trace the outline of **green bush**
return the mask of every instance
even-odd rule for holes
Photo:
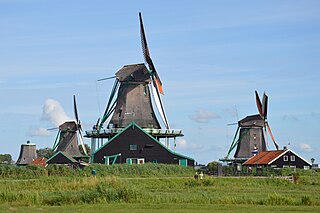
[[[86,176],[91,175],[93,169],[95,170],[97,176],[109,176],[132,177],[150,177],[157,176],[155,177],[176,176],[193,176],[195,172],[193,168],[188,167],[184,167],[176,165],[159,164],[149,163],[140,165],[136,164],[137,165],[120,164],[110,165],[96,164],[92,164],[84,168],[84,173]]]
[[[48,172],[48,175],[51,176],[64,176],[68,177],[73,176],[76,174],[77,174],[77,169],[74,169],[68,166],[64,165],[55,164],[51,164],[46,167]]]

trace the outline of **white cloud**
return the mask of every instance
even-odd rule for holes
[[[28,134],[28,135],[33,136],[50,136],[51,134],[52,133],[45,128],[39,128],[37,129],[31,129]]]
[[[308,144],[304,143],[300,143],[302,144],[299,144],[299,146],[302,151],[309,152],[313,151],[312,147]]]
[[[291,121],[289,120],[294,121],[299,121],[299,118],[297,116],[293,115],[284,115],[283,118],[283,120],[288,120]]]
[[[175,147],[179,150],[187,150],[191,151],[192,150],[194,152],[201,152],[205,150],[205,148],[202,144],[188,143],[187,140],[183,139],[177,139],[176,143],[177,147]]]
[[[184,150],[187,149],[188,145],[186,140],[184,139],[179,138],[178,140],[177,138],[176,144],[177,148]]]
[[[47,99],[43,107],[42,119],[46,120],[50,122],[55,126],[53,127],[57,127],[66,121],[71,120],[67,115],[64,110],[61,106],[59,102],[55,100],[51,99]]]
[[[198,109],[195,113],[195,114],[190,116],[190,118],[196,122],[201,123],[208,123],[210,120],[220,118],[220,116],[219,115],[212,112],[208,111],[204,109]]]

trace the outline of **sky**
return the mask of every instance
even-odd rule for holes
[[[97,82],[98,79],[112,76],[124,65],[144,62],[140,40],[138,12],[142,12],[147,39],[151,56],[163,83],[164,95],[163,100],[167,117],[172,128],[182,129],[185,136],[177,141],[177,152],[194,158],[196,162],[205,164],[226,156],[237,126],[227,126],[249,115],[258,114],[253,91],[257,90],[261,97],[264,91],[269,97],[268,120],[276,140],[280,147],[287,145],[294,151],[309,161],[313,157],[316,163],[320,162],[319,148],[320,116],[320,2],[311,0],[303,1],[288,0],[252,1],[248,0],[206,1],[132,1],[72,0],[68,1],[56,0],[0,0],[0,133],[0,154],[9,153],[17,161],[21,144],[29,140],[39,148],[52,147],[56,136],[56,129],[49,132],[45,129],[55,127],[65,120],[74,119],[72,95],[76,95],[79,114],[84,130],[90,130],[104,110],[112,88],[113,80]],[[269,136],[268,145],[270,150],[275,149]],[[90,144],[90,140],[85,138],[85,143]]]

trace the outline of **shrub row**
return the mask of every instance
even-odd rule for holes
[[[63,165],[58,165],[54,164],[43,167],[35,165],[20,166],[10,165],[0,165],[0,178],[15,178],[19,179],[28,178],[35,178],[51,176],[63,176],[67,177],[80,176],[91,176],[94,169],[97,176],[108,176],[133,177],[148,177],[181,176],[192,176],[194,173],[194,169],[189,167],[188,168],[175,165],[155,164],[147,163],[142,165],[131,165],[123,164],[111,165],[93,164],[88,166],[83,169],[76,168],[76,169]]]

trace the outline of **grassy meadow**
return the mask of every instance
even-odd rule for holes
[[[5,176],[2,169],[0,175],[0,212],[57,212],[129,212],[149,212],[153,211],[160,212],[209,212],[213,211],[218,212],[254,212],[258,211],[263,212],[271,211],[284,212],[320,212],[320,179],[317,172],[312,180],[311,171],[298,171],[298,183],[294,184],[285,179],[272,177],[212,177],[206,176],[204,180],[197,181],[192,178],[194,173],[193,169],[169,165],[146,164],[146,165],[113,166],[93,165],[82,171],[73,170],[63,167],[47,168],[47,169],[35,167],[25,168],[33,171],[24,172],[11,170],[11,175]],[[96,176],[91,175],[92,168],[98,172]]]

